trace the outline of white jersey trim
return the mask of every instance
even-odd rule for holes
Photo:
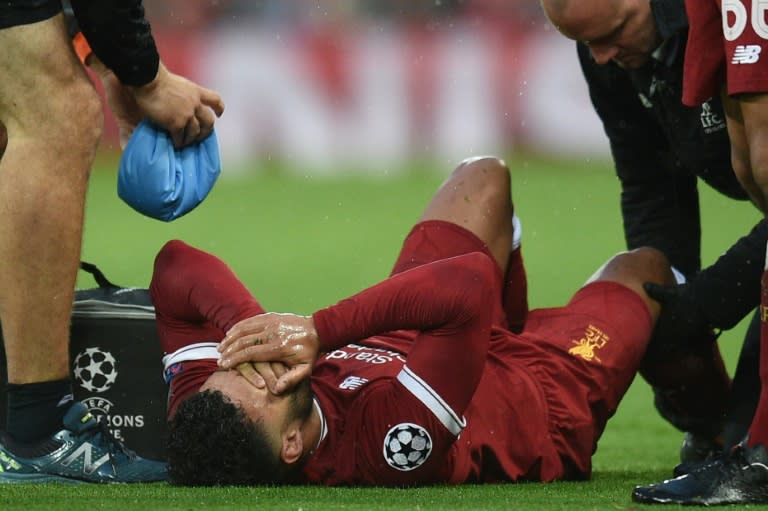
[[[328,433],[328,427],[327,422],[321,407],[317,399],[313,397],[313,405],[319,416],[320,422],[320,435],[317,443],[315,447],[316,449],[320,444],[326,437]]]
[[[404,366],[396,379],[432,412],[435,416],[453,435],[458,436],[466,425],[466,421],[464,417],[460,417],[450,407],[429,385],[406,366]]]
[[[164,367],[164,376],[171,365],[186,361],[211,359],[216,360],[220,359],[220,354],[217,350],[218,342],[202,342],[185,346],[174,352],[166,355],[162,359]],[[169,381],[166,377],[166,383]]]

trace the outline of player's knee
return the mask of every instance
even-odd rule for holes
[[[494,156],[489,155],[487,156],[477,156],[469,157],[461,161],[456,170],[458,172],[470,172],[479,171],[483,173],[491,175],[498,174],[504,174],[509,175],[509,170],[504,160]]]
[[[503,205],[510,201],[510,186],[511,180],[509,168],[502,159],[491,156],[470,157],[462,161],[454,172],[454,178],[462,179],[477,193],[481,193],[485,198],[485,202],[500,201]]]
[[[671,284],[672,275],[669,260],[663,252],[653,247],[641,247],[636,249],[618,254],[613,259],[616,269],[617,280],[639,291],[645,282],[653,282],[661,284]]]
[[[639,266],[645,267],[652,271],[665,274],[670,271],[670,262],[666,255],[661,251],[653,247],[640,247],[627,253],[632,257],[637,258]]]
[[[89,85],[78,86],[76,94],[77,100],[71,104],[75,111],[71,112],[76,128],[77,135],[81,138],[84,147],[87,145],[95,148],[98,144],[101,138],[103,130],[103,109],[101,101],[93,88]]]
[[[44,140],[47,147],[54,151],[64,151],[71,158],[81,158],[89,167],[97,146],[101,137],[103,128],[103,112],[101,101],[92,84],[84,78],[84,76],[82,80],[73,80],[56,93],[56,97],[51,99],[46,107],[45,119],[32,128],[36,131],[35,136]]]

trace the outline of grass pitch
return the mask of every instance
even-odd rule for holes
[[[386,178],[352,176],[322,177],[255,166],[253,171],[222,177],[207,200],[194,212],[168,225],[136,214],[116,197],[115,162],[106,158],[94,172],[89,197],[83,259],[98,264],[114,283],[129,286],[147,286],[155,253],[165,241],[177,237],[223,257],[269,310],[309,313],[386,277],[405,235],[438,185],[451,169],[422,166],[395,173]],[[591,482],[418,488],[406,490],[301,487],[293,488],[253,488],[179,489],[164,484],[120,486],[66,486],[0,487],[0,510],[102,509],[121,510],[269,509],[274,510],[499,510],[516,509],[547,510],[640,509],[628,498],[634,485],[667,478],[676,462],[681,435],[657,417],[647,385],[638,379],[609,423],[594,459],[594,476]],[[523,222],[523,242],[532,307],[563,304],[606,258],[623,248],[617,181],[608,162],[562,162],[519,157],[510,159],[516,209]],[[704,264],[710,263],[760,218],[752,206],[724,199],[702,186]],[[745,325],[720,337],[730,370],[734,367]],[[85,274],[77,283],[80,288],[94,285]]]

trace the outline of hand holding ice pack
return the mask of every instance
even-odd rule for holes
[[[136,127],[121,156],[118,177],[118,196],[135,210],[149,217],[168,222],[180,217],[192,210],[202,202],[211,190],[221,171],[220,153],[215,131],[201,142],[179,149],[175,149],[169,134],[150,121],[144,120]]]

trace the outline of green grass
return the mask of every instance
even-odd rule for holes
[[[154,255],[165,240],[180,238],[223,257],[270,310],[308,313],[382,279],[388,272],[404,236],[439,183],[450,169],[419,168],[393,174],[389,179],[345,176],[332,179],[265,170],[222,179],[204,204],[184,218],[167,225],[135,214],[116,197],[113,164],[105,160],[92,177],[83,258],[98,264],[112,280],[121,285],[147,286]],[[421,488],[409,490],[304,488],[210,489],[179,489],[163,485],[0,488],[0,510],[100,509],[185,510],[206,509],[349,510],[502,509],[550,510],[637,509],[628,498],[633,485],[666,478],[676,462],[681,435],[656,416],[646,384],[637,380],[607,428],[594,459],[594,478],[591,482]],[[530,283],[530,299],[533,306],[561,305],[607,257],[624,248],[618,205],[618,185],[610,165],[604,162],[563,162],[521,158],[511,159],[516,208],[524,223],[524,250]],[[704,263],[710,263],[759,219],[751,205],[729,201],[702,187],[704,220]],[[721,337],[728,366],[733,369],[744,328],[744,324]],[[88,276],[82,276],[78,287],[93,286]]]

